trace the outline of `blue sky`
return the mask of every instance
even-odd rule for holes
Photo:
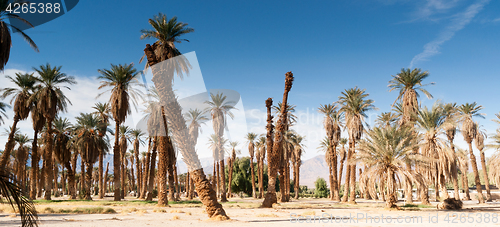
[[[74,90],[90,94],[88,100],[92,99],[97,92],[89,88],[96,85],[97,69],[109,68],[111,64],[134,63],[138,69],[143,69],[145,64],[139,64],[145,45],[153,40],[139,40],[141,29],[149,29],[148,19],[159,12],[165,13],[168,17],[177,16],[180,21],[188,23],[196,31],[185,36],[190,42],[177,45],[182,53],[195,51],[207,89],[230,89],[238,91],[241,95],[249,131],[263,132],[262,114],[265,110],[264,100],[272,96],[276,102],[281,99],[284,85],[284,75],[288,70],[294,73],[295,81],[288,101],[297,106],[297,113],[302,121],[295,129],[307,137],[306,159],[319,154],[316,149],[319,140],[324,134],[321,125],[321,116],[315,112],[319,105],[336,101],[342,90],[356,86],[366,89],[380,111],[373,111],[367,120],[372,126],[376,115],[382,111],[388,111],[397,96],[397,92],[388,92],[387,83],[401,68],[413,66],[431,72],[428,81],[437,83],[427,88],[434,96],[433,100],[421,98],[423,105],[431,105],[436,100],[462,103],[475,101],[484,106],[485,119],[476,119],[492,134],[497,126],[490,121],[500,109],[495,98],[499,96],[497,86],[500,82],[497,69],[500,62],[500,46],[497,41],[500,36],[500,2],[484,0],[412,0],[294,1],[126,1],[81,2],[65,15],[38,27],[26,31],[41,49],[39,53],[32,51],[19,35],[13,35],[13,44],[10,60],[6,67],[5,75],[16,71],[30,71],[32,66],[48,63],[63,66],[63,71],[84,81]],[[86,107],[72,107],[71,112],[84,111]]]

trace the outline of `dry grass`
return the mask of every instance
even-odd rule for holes
[[[67,209],[55,209],[51,207],[46,207],[42,210],[38,210],[39,213],[54,214],[113,214],[117,212],[113,209],[111,208],[95,207],[91,207]]]
[[[180,217],[176,215],[175,214],[172,218],[172,220],[180,220]]]
[[[260,214],[256,215],[256,217],[278,217],[278,215],[274,214]]]
[[[167,213],[186,213],[184,211],[180,210],[171,210]]]
[[[143,209],[136,211],[136,214],[140,216],[145,215],[143,214],[149,213],[145,210],[141,210]]]
[[[164,209],[160,209],[157,208],[153,209],[153,212],[158,213],[164,213],[168,212]]]
[[[317,213],[314,211],[309,211],[302,213],[302,216],[313,216]]]

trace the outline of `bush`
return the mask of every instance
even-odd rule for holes
[[[329,192],[328,191],[327,185],[326,181],[322,178],[317,178],[317,180],[315,182],[315,187],[314,196],[317,198],[325,198],[327,197]]]

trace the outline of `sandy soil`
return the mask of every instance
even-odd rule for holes
[[[229,227],[240,226],[250,226],[255,227],[284,225],[289,226],[414,226],[422,225],[429,226],[495,226],[500,225],[500,201],[481,205],[474,201],[465,201],[464,210],[460,211],[443,211],[432,208],[413,208],[405,210],[387,210],[383,208],[384,202],[359,199],[357,205],[350,205],[333,202],[325,199],[302,199],[278,205],[273,208],[257,208],[261,200],[233,198],[230,203],[224,203],[224,207],[231,220],[227,221],[215,221],[209,220],[201,204],[173,204],[168,207],[159,207],[149,204],[134,204],[126,203],[122,204],[104,203],[97,205],[86,202],[64,202],[56,204],[38,204],[36,209],[42,211],[48,207],[55,210],[62,209],[69,209],[99,206],[116,210],[117,214],[40,214],[40,226],[67,227],[86,226],[84,227],[103,226],[136,227],[143,226],[202,226],[206,227],[225,226]],[[20,226],[20,219],[12,214],[0,212],[0,225],[5,227]]]

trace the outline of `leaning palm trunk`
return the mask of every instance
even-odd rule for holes
[[[276,189],[275,187],[277,171],[277,165],[281,163],[283,144],[283,137],[286,127],[285,123],[287,115],[287,105],[288,94],[292,87],[293,80],[294,78],[292,72],[287,72],[285,82],[285,90],[283,96],[282,106],[279,120],[278,120],[276,128],[276,132],[274,135],[274,141],[270,145],[269,140],[272,135],[272,118],[269,117],[270,113],[270,105],[272,105],[272,99],[268,99],[266,102],[266,106],[268,109],[268,132],[266,136],[268,139],[268,156],[269,176],[269,180],[268,191],[263,202],[262,207],[272,207],[272,204],[276,203]]]
[[[483,177],[485,181],[485,186],[487,194],[487,202],[491,202],[492,201],[490,189],[489,184],[489,180],[487,172],[487,168],[485,158],[484,152],[481,149],[480,154],[482,169]]]
[[[469,149],[470,161],[472,165],[473,173],[474,171],[475,182],[477,190],[477,195],[479,203],[484,203],[484,200],[482,192],[482,187],[480,182],[479,173],[475,156],[473,153],[472,148],[472,143],[470,142],[467,144],[469,145]]]
[[[173,71],[166,70],[165,71],[160,67],[166,63],[167,68],[173,62],[163,62],[159,67],[153,66],[158,62],[166,60],[168,56],[161,56],[157,58],[154,48],[147,44],[144,51],[148,61],[148,65],[152,67],[153,75],[153,81],[160,97],[160,102],[161,106],[165,107],[165,112],[173,130],[172,131],[177,144],[186,164],[191,168],[190,170],[193,178],[201,201],[206,206],[206,210],[209,217],[219,216],[227,218],[227,216],[222,206],[218,203],[214,191],[204,173],[195,150],[194,143],[192,143],[184,118],[182,114],[182,109],[179,104],[172,89]]]
[[[0,158],[0,170],[5,169],[6,166],[9,160],[9,158],[11,155],[11,153],[16,143],[15,144],[14,136],[16,131],[17,123],[18,123],[20,119],[18,116],[18,114],[16,114],[14,118],[14,120],[13,125],[9,134],[8,140],[5,146],[4,152]]]
[[[462,176],[462,185],[464,189],[466,195],[464,199],[465,200],[471,200],[470,195],[468,182],[468,178],[466,172],[467,171],[462,171],[461,178]]]

